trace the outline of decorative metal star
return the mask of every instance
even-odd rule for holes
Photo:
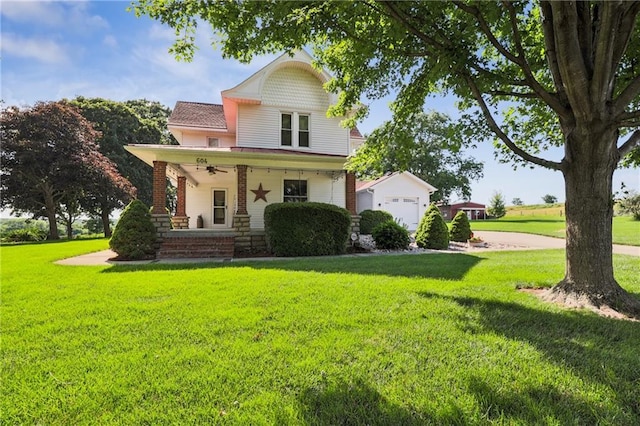
[[[263,189],[262,184],[261,182],[257,190],[251,190],[255,195],[254,203],[261,199],[267,202],[266,194],[272,191]]]

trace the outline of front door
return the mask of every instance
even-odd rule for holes
[[[213,189],[213,225],[218,226],[222,225],[223,226],[227,224],[227,191],[223,189]]]

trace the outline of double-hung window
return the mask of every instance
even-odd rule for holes
[[[310,115],[294,112],[290,113],[281,113],[281,146],[294,147],[301,147],[308,148],[310,145]]]
[[[286,202],[303,202],[308,200],[308,186],[306,180],[284,180],[283,201]]]
[[[309,147],[310,134],[309,127],[309,115],[298,115],[298,147]]]
[[[281,146],[292,146],[292,114],[284,113],[281,116]]]

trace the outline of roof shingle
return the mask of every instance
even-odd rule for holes
[[[218,104],[213,104],[193,102],[177,101],[172,113],[169,118],[168,125],[178,125],[194,127],[200,127],[220,129],[227,129],[226,120],[224,114],[223,106]]]

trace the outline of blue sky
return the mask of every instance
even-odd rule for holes
[[[276,55],[257,58],[249,65],[222,59],[219,51],[214,51],[209,44],[212,33],[202,25],[198,34],[199,49],[192,63],[177,62],[167,51],[174,38],[173,30],[147,17],[136,18],[134,14],[126,11],[129,1],[75,1],[71,2],[7,1],[0,3],[1,21],[1,97],[6,105],[31,105],[37,101],[56,100],[78,96],[107,98],[119,101],[143,98],[158,101],[172,108],[177,100],[220,103],[220,91],[233,87],[271,61]],[[491,144],[484,144],[468,153],[486,164],[483,178],[472,185],[472,201],[488,203],[494,191],[501,191],[508,205],[517,196],[527,204],[542,204],[542,195],[551,194],[564,201],[564,185],[561,173],[539,168],[520,168],[514,172],[510,164],[501,164],[494,160]],[[369,133],[383,122],[392,118],[388,106],[389,98],[371,102],[371,114],[358,126],[363,133]],[[616,171],[613,191],[620,189],[620,181],[637,191],[640,187],[639,169]],[[450,98],[430,98],[425,107],[455,116],[457,112]],[[558,162],[561,158],[561,150],[545,156]]]

